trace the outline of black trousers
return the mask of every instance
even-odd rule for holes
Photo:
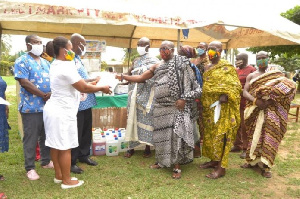
[[[92,112],[91,108],[77,112],[77,117],[78,137],[78,141],[79,145],[77,148],[73,148],[71,151],[71,165],[75,165],[77,161],[77,159],[83,159],[89,157],[90,153],[90,149],[92,137]]]

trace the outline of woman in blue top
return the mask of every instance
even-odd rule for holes
[[[0,104],[0,153],[7,152],[9,147],[9,142],[8,129],[10,128],[7,121],[9,111],[8,106],[4,105],[5,104]],[[1,76],[0,77],[0,97],[6,100],[5,93],[7,86],[6,82],[3,80]],[[3,175],[0,175],[0,180],[4,180],[4,179]]]

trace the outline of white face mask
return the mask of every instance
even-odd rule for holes
[[[41,44],[35,44],[27,43],[32,46],[32,48],[30,52],[35,55],[38,56],[40,56],[43,52],[43,45]]]
[[[145,49],[147,49],[145,48],[149,46],[148,45],[144,47],[137,47],[137,51],[139,55],[143,55],[147,53]]]
[[[82,49],[79,45],[78,47],[81,52],[81,56],[85,56],[84,55],[86,52],[86,46],[84,46],[80,41],[80,45],[83,46],[83,51]]]

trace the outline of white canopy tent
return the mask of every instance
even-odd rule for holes
[[[151,39],[151,47],[159,47],[162,40],[170,40],[176,43],[178,41],[184,44],[195,46],[200,42],[210,42],[214,40],[222,41],[225,49],[257,46],[278,45],[291,45],[300,44],[300,26],[278,15],[258,17],[254,13],[252,18],[245,18],[245,10],[240,8],[252,9],[247,4],[251,5],[249,2],[229,0],[224,3],[212,0],[208,3],[192,0],[185,2],[172,1],[148,0],[141,1],[135,0],[111,0],[106,2],[86,0],[81,2],[51,0],[31,0],[27,1],[19,0],[2,0],[0,3],[0,31],[4,34],[19,34],[26,35],[35,33],[42,37],[49,38],[53,38],[60,35],[69,38],[72,33],[79,33],[83,35],[88,39],[106,40],[107,45],[111,46],[127,48],[135,47],[138,39],[145,36]],[[189,29],[189,35],[186,40],[181,33],[180,29]],[[229,15],[228,12],[235,13],[235,15]],[[264,8],[255,12],[262,12]],[[235,28],[231,32],[229,27]],[[227,4],[227,9],[223,6]],[[261,8],[261,4],[257,7]],[[232,6],[231,10],[227,10]]]

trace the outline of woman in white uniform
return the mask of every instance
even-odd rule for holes
[[[63,37],[56,37],[53,41],[53,46],[56,59],[52,63],[50,69],[50,85],[52,93],[44,108],[43,115],[45,125],[46,139],[45,145],[51,147],[51,157],[54,164],[55,172],[54,183],[62,183],[61,188],[66,189],[80,186],[85,182],[70,177],[71,157],[71,148],[78,147],[77,119],[76,117],[80,101],[80,93],[91,93],[99,91],[106,93],[111,93],[108,86],[95,86],[91,84],[87,84],[79,75],[74,61],[73,61],[75,54],[72,50],[72,45],[70,41]]]

